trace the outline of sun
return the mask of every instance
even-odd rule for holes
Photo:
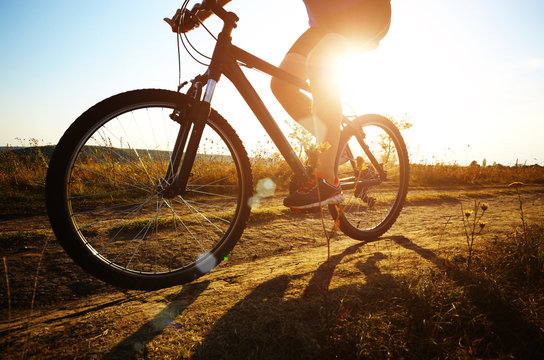
[[[395,101],[391,97],[391,92],[388,91],[389,83],[384,65],[380,60],[380,57],[372,53],[364,53],[360,54],[352,54],[340,60],[337,72],[337,78],[340,86],[345,114],[353,113],[360,115],[364,113],[389,113],[393,110],[387,107]]]

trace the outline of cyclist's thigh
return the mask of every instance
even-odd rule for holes
[[[379,42],[387,33],[389,29],[391,18],[391,9],[390,0],[367,0],[361,2],[342,12],[335,16],[328,26],[331,30],[342,34],[350,39],[351,44],[364,49],[372,49],[378,46]]]
[[[309,53],[322,38],[327,32],[325,28],[319,27],[310,27],[302,34],[299,37],[293,44],[289,50],[287,54],[291,54],[294,53],[302,55],[305,58]]]
[[[313,79],[317,77],[334,77],[337,66],[338,60],[342,58],[348,48],[348,40],[341,34],[331,32],[324,35],[320,41],[315,45],[309,53],[306,59],[306,70],[310,79]]]
[[[308,55],[312,50],[321,40],[326,34],[321,28],[314,27],[310,27],[295,41],[285,56],[279,67],[303,79],[307,79],[308,77],[306,70],[306,59]]]
[[[293,53],[288,53],[283,60],[279,67],[281,69],[289,73],[302,79],[306,79],[307,77],[305,66],[305,57],[299,54]],[[273,93],[281,102],[286,100],[286,98],[290,98],[294,96],[299,92],[299,88],[296,86],[277,77],[272,77],[270,85]]]

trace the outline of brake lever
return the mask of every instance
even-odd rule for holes
[[[187,32],[199,26],[200,25],[199,21],[194,19],[196,17],[195,12],[197,11],[191,10],[186,9],[183,11],[179,8],[171,19],[167,18],[162,19],[171,27],[172,31],[178,33]]]

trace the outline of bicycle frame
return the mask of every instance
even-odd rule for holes
[[[308,177],[307,171],[260,97],[241,69],[239,63],[248,68],[254,68],[267,74],[285,81],[305,91],[310,92],[310,87],[307,82],[267,62],[232,44],[231,34],[238,20],[236,14],[227,11],[218,5],[216,1],[205,1],[206,6],[224,21],[223,29],[219,34],[209,67],[206,73],[197,77],[196,88],[196,99],[199,100],[188,117],[190,121],[182,123],[168,170],[166,180],[173,179],[172,183],[167,188],[165,194],[172,197],[185,192],[187,184],[208,114],[210,110],[210,103],[217,83],[223,74],[231,81],[257,118],[291,168],[296,179],[300,181]],[[380,181],[386,180],[387,175],[364,142],[364,135],[362,131],[357,134],[357,138],[374,167],[378,170]],[[353,178],[344,180],[341,188],[346,189],[356,186],[358,175]],[[206,81],[206,89],[201,101],[202,81]],[[181,161],[182,154],[187,142],[187,148]],[[352,165],[356,168],[352,159]],[[189,132],[192,126],[190,137]]]

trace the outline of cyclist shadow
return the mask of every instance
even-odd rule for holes
[[[173,299],[161,312],[156,315],[149,321],[143,325],[135,332],[120,342],[103,357],[107,359],[124,359],[131,358],[143,348],[147,343],[151,342],[154,338],[160,334],[169,326],[177,328],[182,332],[181,325],[175,321],[177,316],[181,314],[184,310],[198,298],[202,292],[206,290],[209,285],[210,281],[203,281],[201,282],[182,286],[181,291],[173,297]]]
[[[355,285],[348,284],[326,291],[331,281],[331,275],[346,256],[355,254],[367,243],[359,243],[346,249],[341,253],[330,257],[329,261],[320,265],[316,271],[294,275],[280,275],[257,286],[253,292],[233,306],[224,316],[215,323],[214,327],[207,335],[204,342],[196,349],[192,359],[236,359],[257,358],[270,359],[313,358],[324,358],[323,350],[327,345],[327,334],[324,304],[325,293],[330,308],[337,308],[340,301],[347,293],[354,292],[374,298],[377,296],[392,297],[388,294],[382,295],[377,289],[382,287],[399,289],[403,286],[390,275],[381,273],[378,263],[388,257],[382,253],[377,251],[370,255],[361,254],[361,258],[366,257],[366,260],[355,260],[355,267],[366,277],[367,283],[360,289],[360,281]],[[295,287],[310,274],[310,280],[304,286],[303,295],[296,291],[291,295],[290,287]]]
[[[505,352],[511,352],[515,358],[544,358],[544,337],[541,329],[527,321],[524,315],[514,308],[510,302],[496,290],[489,278],[484,275],[472,274],[471,284],[477,284],[477,286],[467,285],[467,275],[464,270],[452,264],[449,260],[439,256],[432,251],[421,247],[404,236],[390,236],[389,239],[408,250],[413,251],[425,259],[433,263],[460,287],[464,287],[469,301],[483,313],[488,321],[489,333],[498,336],[504,347]]]
[[[324,304],[325,292],[331,281],[330,275],[346,256],[355,254],[367,243],[360,243],[346,249],[340,254],[331,256],[329,262],[322,263],[316,271],[292,276],[280,275],[257,286],[253,292],[233,306],[222,318],[218,320],[203,342],[195,351],[193,358],[236,359],[253,358],[276,359],[333,357],[339,354],[326,354],[322,351],[328,347]],[[356,297],[365,307],[368,317],[393,303],[405,307],[411,318],[408,325],[414,327],[425,321],[425,309],[433,309],[427,299],[415,293],[408,284],[380,270],[379,262],[388,258],[384,253],[377,251],[369,255],[363,253],[359,260],[356,256],[351,260],[367,282],[356,281],[352,284],[342,285],[326,292],[329,310],[333,317],[340,315],[340,304],[347,295]],[[527,322],[519,312],[493,292],[474,291],[469,288],[468,295],[470,303],[475,305],[490,320],[488,333],[498,335],[506,351],[522,358],[527,358],[527,348],[539,353],[543,353],[542,337],[537,328]],[[445,275],[459,286],[465,286],[465,275],[448,261],[431,250],[422,247],[403,236],[388,236],[378,240],[390,240],[436,265]],[[421,349],[419,342],[407,344],[415,353],[431,356],[437,349],[429,348]],[[311,279],[306,283],[302,297],[298,291],[290,292],[291,288],[311,274]],[[410,299],[410,304],[405,304],[403,299]]]

